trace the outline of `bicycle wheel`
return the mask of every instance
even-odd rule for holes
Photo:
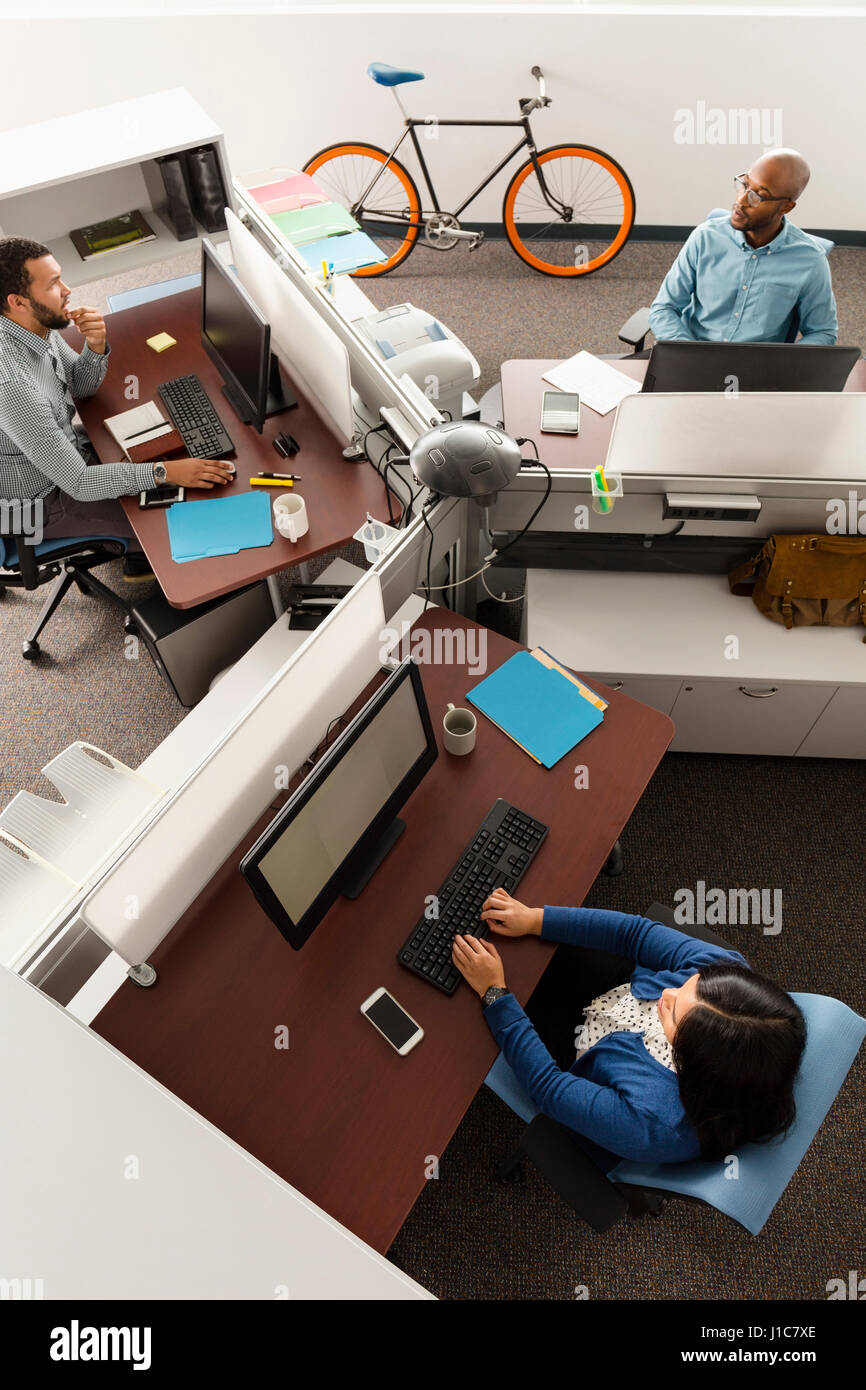
[[[592,273],[611,262],[625,244],[634,223],[635,203],[633,188],[623,169],[609,156],[594,147],[582,145],[560,145],[538,152],[537,159],[546,185],[555,203],[564,204],[564,213],[548,203],[531,159],[517,170],[507,188],[503,204],[503,222],[508,239],[517,256],[539,273],[569,278]]]
[[[352,213],[363,229],[387,256],[387,261],[352,272],[357,277],[377,276],[388,273],[405,260],[415,245],[418,235],[418,225],[420,221],[421,203],[416,186],[410,174],[398,161],[388,158],[388,152],[372,145],[357,143],[341,143],[323,149],[305,165],[304,172],[314,177],[325,192]],[[357,212],[358,204],[369,188],[370,192],[362,213]]]

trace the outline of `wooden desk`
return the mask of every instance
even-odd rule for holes
[[[543,374],[558,364],[562,359],[534,359],[530,360],[510,360],[503,363],[501,369],[503,422],[506,431],[514,438],[532,438],[543,442],[543,460],[550,469],[590,470],[604,464],[616,414],[614,409],[604,416],[583,405],[581,409],[580,434],[576,437],[548,433],[538,434],[543,390],[554,389],[543,378]],[[646,373],[647,359],[621,359],[609,364],[641,383]],[[866,392],[866,360],[861,359],[852,369],[845,386],[845,391]]]
[[[160,382],[195,371],[235,444],[237,476],[232,484],[210,490],[190,490],[189,499],[220,497],[249,490],[248,479],[260,470],[296,472],[303,478],[296,490],[306,500],[310,525],[308,533],[295,545],[275,532],[271,545],[181,564],[172,560],[164,510],[140,510],[137,497],[120,500],[170,604],[183,610],[346,544],[364,521],[368,509],[377,519],[388,519],[384,485],[367,463],[349,464],[342,458],[340,445],[293,382],[287,379],[300,405],[266,420],[262,435],[240,421],[222,391],[222,378],[203,350],[200,338],[201,289],[195,289],[108,316],[107,325],[111,354],[109,371],[96,396],[77,402],[81,417],[101,462],[117,461],[121,452],[102,420],[153,398],[166,415],[156,391]],[[287,429],[302,446],[292,461],[283,460],[272,447],[273,436]],[[171,334],[178,344],[159,355],[146,346],[146,339],[163,330]],[[128,400],[123,393],[129,376],[139,377],[138,400]],[[70,329],[70,342],[80,346],[80,334]],[[279,489],[266,489],[270,496],[279,496]]]
[[[581,904],[674,735],[670,718],[623,695],[603,690],[610,703],[602,724],[552,770],[542,769],[482,716],[475,752],[459,759],[442,751],[442,720],[447,702],[461,703],[478,678],[459,665],[431,664],[420,668],[441,755],[401,813],[408,827],[356,903],[340,898],[300,952],[294,952],[260,908],[238,872],[239,859],[274,813],[263,817],[152,956],[160,978],[151,990],[125,983],[93,1023],[94,1029],[233,1139],[377,1250],[386,1252],[424,1186],[428,1155],[438,1156],[447,1177],[446,1147],[498,1052],[476,997],[464,984],[449,998],[398,965],[396,955],[414,923],[497,796],[505,797],[551,826],[549,836],[518,890],[525,903]],[[359,1013],[360,1003],[380,984],[389,989],[426,1031],[421,1044],[405,1058],[398,1056]],[[551,945],[536,938],[498,941],[511,989],[525,1003],[550,958]],[[487,670],[493,670],[517,650],[516,644],[487,630]],[[419,620],[415,630],[475,626],[454,614],[435,608]],[[574,788],[576,764],[589,768],[589,787]],[[275,1028],[289,1028],[289,1049],[274,1048]]]

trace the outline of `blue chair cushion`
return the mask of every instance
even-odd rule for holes
[[[88,536],[80,537],[54,538],[40,543],[34,547],[35,554],[37,561],[49,558],[60,550],[68,549],[72,542],[83,549],[89,544],[110,541],[122,545],[125,552],[129,544],[129,539],[111,536]],[[9,538],[0,537],[0,567],[9,570],[18,568],[19,560],[16,543]]]
[[[820,995],[792,993],[806,1020],[807,1041],[795,1088],[796,1120],[788,1133],[765,1144],[747,1144],[736,1154],[737,1164],[696,1161],[679,1164],[653,1164],[622,1159],[606,1173],[610,1181],[680,1193],[711,1204],[756,1235],[760,1232],[823,1122],[866,1035],[866,1021],[838,1000]],[[484,1082],[527,1124],[539,1113],[501,1052]]]
[[[791,996],[805,1015],[807,1042],[794,1091],[797,1115],[790,1132],[766,1144],[746,1144],[737,1154],[738,1165],[698,1161],[675,1165],[655,1165],[623,1160],[607,1174],[612,1181],[672,1191],[700,1199],[727,1214],[753,1234],[759,1234],[823,1122],[866,1035],[866,1021],[841,1002],[826,996],[796,993]]]
[[[367,70],[372,79],[381,85],[392,87],[405,83],[423,80],[424,74],[416,71],[397,68],[381,63],[371,63]]]

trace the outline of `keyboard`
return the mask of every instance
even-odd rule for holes
[[[175,427],[182,437],[190,456],[209,459],[221,458],[234,452],[234,445],[197,375],[189,374],[165,382],[158,387],[158,392]]]
[[[500,798],[494,804],[443,883],[437,895],[439,917],[431,921],[423,913],[398,954],[399,963],[447,994],[453,994],[462,977],[453,962],[451,956],[454,935],[461,934],[482,938],[489,935],[488,925],[480,920],[480,911],[484,901],[496,887],[502,887],[511,895],[549,832],[547,826]]]

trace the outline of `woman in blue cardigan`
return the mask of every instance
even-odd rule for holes
[[[621,1157],[662,1163],[724,1158],[745,1142],[766,1140],[788,1128],[794,1117],[793,1085],[805,1043],[805,1022],[793,999],[779,987],[750,969],[742,955],[717,939],[700,939],[640,916],[593,909],[525,907],[500,889],[486,900],[481,916],[493,932],[510,937],[532,934],[582,951],[570,951],[564,972],[556,960],[528,1005],[529,1017],[506,986],[502,958],[489,941],[457,936],[452,959],[482,999],[485,1019],[522,1086],[541,1111],[581,1134],[596,1161],[607,1171]],[[618,983],[586,1004],[583,1026],[577,1028],[581,1006],[574,985],[600,962]]]

